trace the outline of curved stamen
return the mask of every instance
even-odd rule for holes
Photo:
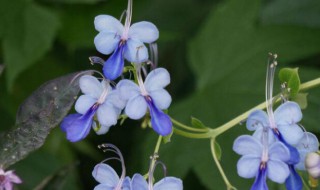
[[[266,88],[266,104],[267,112],[269,117],[270,127],[272,128],[276,128],[273,111],[272,109],[273,105],[273,88],[274,76],[277,63],[276,60],[277,56],[275,53],[274,55],[270,53],[269,56],[267,69]]]
[[[123,180],[124,182],[126,171],[125,173],[126,168],[125,167],[124,160],[123,156],[121,152],[115,145],[107,143],[99,145],[98,144],[98,148],[103,150],[105,152],[110,151],[114,152],[119,156],[119,160],[121,163],[122,169],[122,173],[118,183],[116,187],[115,186],[115,190],[121,190],[122,188]]]
[[[167,173],[167,169],[164,163],[160,161],[157,161],[158,155],[154,155],[150,157],[150,167],[148,173],[148,190],[153,190],[153,175],[155,170],[158,164],[159,166],[159,163],[162,167],[164,173],[164,177],[166,177]]]
[[[125,22],[124,29],[122,37],[123,40],[127,40],[128,38],[129,29],[131,24],[132,12],[132,0],[128,0],[128,2],[126,14],[126,18]]]
[[[136,64],[136,67],[137,79],[141,93],[143,96],[148,96],[148,93],[146,89],[145,88],[143,81],[141,72],[142,68],[142,65],[140,64]]]

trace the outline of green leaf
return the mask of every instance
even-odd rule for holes
[[[0,76],[1,76],[4,69],[4,65],[1,64],[0,67]]]
[[[260,103],[265,101],[265,91],[266,63],[268,52],[272,51],[279,55],[278,61],[282,67],[291,62],[309,57],[320,52],[320,40],[319,36],[320,30],[311,28],[296,26],[275,25],[265,26],[259,25],[258,14],[261,8],[260,1],[254,0],[239,1],[235,0],[228,0],[216,7],[212,11],[201,29],[189,44],[189,63],[192,68],[197,83],[197,87],[193,94],[173,105],[170,109],[171,116],[187,123],[191,114],[211,127],[217,127],[230,120]],[[174,140],[165,147],[161,147],[162,159],[167,166],[170,175],[181,177],[186,176],[192,169],[201,181],[207,188],[212,190],[225,189],[225,185],[213,161],[210,151],[209,140],[193,140],[174,135]],[[243,125],[238,125],[218,137],[221,147],[224,152],[221,162],[227,176],[233,185],[240,189],[249,189],[252,184],[252,180],[241,179],[238,175],[236,169],[236,164],[240,156],[232,151],[233,142],[239,135],[252,133]],[[141,151],[147,152],[152,150],[150,144],[156,140],[151,137],[144,143]],[[275,81],[275,91],[281,88],[279,82]],[[143,159],[143,163],[147,169],[147,161]]]
[[[193,127],[198,128],[209,128],[203,124],[202,121],[201,121],[198,119],[194,117],[191,117],[191,123]]]
[[[306,0],[302,1],[298,0],[279,0],[275,1],[269,1],[263,10],[262,9],[261,17],[262,22],[266,24],[298,24],[302,26],[316,27],[320,27],[320,19],[319,21],[320,13],[320,1],[316,0]]]
[[[308,105],[308,103],[307,99],[308,93],[299,93],[291,100],[297,102],[299,105],[301,109],[306,109]]]
[[[24,158],[31,152],[42,146],[47,136],[54,127],[61,122],[72,106],[79,91],[78,80],[80,75],[89,74],[89,72],[81,72],[67,75],[50,81],[44,84],[38,89],[28,98],[25,101],[21,106],[18,111],[16,119],[16,129],[0,135],[0,148],[1,152],[0,157],[0,165],[7,167]]]
[[[289,90],[290,95],[291,97],[295,97],[298,94],[300,86],[300,80],[298,72],[298,68],[293,69],[289,68],[284,68],[280,70],[279,74],[279,78],[282,83],[286,83]]]
[[[102,1],[103,0],[41,0],[47,3],[56,3],[54,4],[58,3],[73,4],[95,4]]]
[[[37,5],[30,1],[26,2],[22,0],[16,1],[2,1],[2,6],[7,7],[6,11],[3,15],[10,14],[12,17],[3,20],[2,26],[6,28],[4,32],[2,45],[4,54],[4,62],[7,68],[6,73],[8,88],[11,89],[14,81],[19,74],[42,57],[50,49],[59,25],[57,17],[53,13],[41,6]],[[13,9],[8,8],[8,3],[12,7],[18,6],[19,12],[13,11],[17,14],[10,13]]]

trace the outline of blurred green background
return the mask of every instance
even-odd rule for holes
[[[186,123],[190,122],[190,115],[198,118],[211,127],[217,127],[233,118],[264,100],[265,78],[267,54],[271,52],[278,54],[279,67],[299,67],[302,83],[320,76],[320,0],[280,0],[274,1],[240,0],[133,0],[133,22],[144,20],[153,22],[160,29],[160,37],[158,41],[159,55],[159,65],[168,69],[172,79],[168,89],[173,98],[173,102],[169,111],[170,115]],[[106,57],[96,51],[93,42],[96,33],[93,23],[94,17],[100,14],[108,14],[118,18],[126,7],[127,0],[0,0],[0,65],[6,67],[0,77],[0,132],[10,129],[15,124],[15,115],[19,105],[40,85],[46,81],[75,71],[93,69],[87,58],[92,55]],[[92,189],[97,184],[91,175],[93,167],[107,156],[97,149],[97,145],[106,142],[113,143],[121,149],[126,161],[127,174],[131,176],[135,173],[146,173],[157,137],[151,129],[141,130],[139,121],[126,121],[123,126],[113,126],[107,135],[97,136],[92,132],[86,140],[72,144],[65,139],[65,135],[58,127],[52,131],[43,147],[12,167],[25,182],[17,187],[22,190],[38,189]],[[198,140],[188,139],[174,135],[169,143],[162,146],[160,152],[160,158],[167,166],[168,174],[183,178],[185,190],[203,189],[214,190],[225,189],[225,185],[213,161],[208,140]],[[222,165],[232,184],[239,189],[248,189],[254,180],[241,179],[236,172],[236,163],[239,158],[232,150],[233,140],[241,134],[249,134],[244,125],[238,125],[217,139],[222,148]],[[309,91],[308,106],[304,111],[303,126],[309,131],[319,134],[320,88]],[[279,92],[279,81],[275,79],[275,91]],[[272,185],[271,189],[279,189],[283,188]],[[120,169],[116,162],[111,162],[116,168]]]

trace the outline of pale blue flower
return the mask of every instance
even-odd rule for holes
[[[304,132],[304,136],[303,137],[296,146],[300,156],[300,162],[294,166],[296,167],[294,168],[301,170],[306,170],[305,165],[305,163],[306,155],[311,152],[315,152],[318,151],[319,146],[319,142],[316,136],[313,134],[309,132]]]
[[[183,189],[183,185],[181,179],[174,177],[166,177],[162,179],[153,185],[154,184],[148,184],[147,182],[142,175],[138,174],[134,174],[131,184],[132,184],[132,190],[181,190]],[[148,182],[151,183],[153,182]]]
[[[95,28],[100,33],[94,38],[94,43],[98,51],[103,54],[107,55],[113,53],[109,58],[104,64],[103,68],[103,72],[106,78],[113,80],[120,76],[122,72],[124,65],[124,58],[129,61],[135,63],[139,63],[144,62],[148,60],[148,51],[144,43],[152,43],[157,40],[159,36],[159,32],[156,26],[149,22],[144,21],[132,24],[131,23],[132,2],[129,0],[128,3],[128,8],[126,13],[127,17],[126,18],[125,25],[123,26],[120,21],[113,17],[109,15],[100,15],[95,18],[94,22]]]
[[[151,118],[151,124],[154,130],[159,134],[163,136],[169,135],[172,131],[172,123],[169,116],[162,111],[161,110],[167,109],[171,103],[171,97],[169,93],[164,89],[170,82],[170,76],[167,70],[163,68],[157,68],[149,73],[145,80],[144,84],[139,76],[138,77],[139,86],[130,80],[122,80],[117,84],[117,88],[120,93],[120,97],[127,102],[125,109],[125,113],[129,118],[134,119],[139,119],[143,117],[147,112],[149,110]]]
[[[275,142],[269,145],[267,137],[267,132],[263,133],[266,137],[263,143],[254,137],[247,135],[243,135],[237,138],[234,143],[233,148],[234,151],[242,156],[237,164],[237,170],[239,175],[244,178],[256,178],[251,190],[267,190],[266,177],[273,181],[277,183],[284,183],[289,175],[289,170],[288,166],[286,162],[290,157],[290,153],[286,146],[285,146],[280,142]]]
[[[97,134],[104,134],[108,131],[111,126],[116,124],[119,115],[121,111],[125,106],[125,102],[119,98],[118,92],[112,89],[108,82],[104,80],[100,82],[96,78],[92,76],[87,75],[81,77],[79,83],[81,89],[84,94],[79,97],[75,105],[75,110],[79,113],[75,114],[71,114],[64,119],[61,124],[62,129],[67,135],[67,139],[72,142],[75,142],[81,140],[87,136],[92,126],[94,127],[97,125],[93,121],[94,116],[96,115],[98,120],[101,127],[97,129]]]
[[[131,190],[131,182],[129,177],[121,178],[120,178],[113,168],[108,165],[103,163],[98,163],[100,164],[97,164],[92,172],[92,176],[96,179],[96,181],[100,183],[100,184],[95,187],[94,190]]]

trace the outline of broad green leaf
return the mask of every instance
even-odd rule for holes
[[[279,67],[284,67],[287,63],[314,55],[320,52],[320,40],[318,36],[320,30],[306,27],[275,25],[265,26],[259,25],[258,18],[258,13],[261,7],[260,1],[254,0],[239,1],[235,0],[229,0],[221,4],[212,11],[205,23],[194,39],[189,43],[189,60],[197,81],[197,90],[185,100],[173,105],[170,111],[170,115],[188,124],[188,117],[192,115],[198,118],[209,126],[216,127],[230,120],[265,100],[265,83],[268,52],[273,52],[278,54]],[[183,177],[192,169],[204,185],[209,189],[226,189],[223,181],[213,161],[210,151],[209,140],[193,140],[173,135],[172,142],[160,150],[162,160],[167,166],[170,175]],[[218,137],[221,148],[224,152],[221,162],[231,183],[239,189],[249,189],[252,184],[253,180],[243,179],[237,175],[236,164],[240,156],[232,151],[233,140],[241,134],[252,134],[242,125],[238,125]],[[153,151],[149,146],[156,140],[150,137],[141,149],[145,151]],[[280,86],[279,80],[275,80],[274,89],[275,93],[279,92]],[[144,159],[145,168],[148,168]]]
[[[102,0],[41,0],[47,3],[58,3],[73,4],[95,4],[102,1],[103,2]]]
[[[4,32],[2,46],[3,48],[4,62],[6,66],[6,73],[8,88],[11,89],[12,85],[18,74],[19,74],[42,57],[46,53],[47,53],[51,46],[59,25],[56,15],[45,8],[30,1],[25,2],[22,0],[16,1],[2,1],[3,6],[7,6],[8,3],[13,7],[17,6],[20,11],[18,12],[14,11],[16,14],[9,13],[13,10],[8,7],[3,14],[8,14],[13,16],[5,20],[0,24],[6,28]]]
[[[300,85],[300,80],[298,72],[298,68],[293,69],[289,68],[284,68],[280,70],[279,74],[279,78],[281,82],[282,83],[286,83],[288,90],[289,88],[290,97],[295,97],[299,91]]]
[[[298,0],[278,0],[276,1],[271,1],[266,4],[262,11],[261,15],[261,19],[264,24],[297,24],[303,26],[316,27],[320,27],[320,19],[319,21],[320,13],[320,1],[316,0],[306,0],[302,1]]]
[[[79,76],[90,73],[88,72],[78,72],[61,77],[50,81],[44,84],[40,87],[28,98],[25,101],[21,106],[18,111],[16,119],[16,128],[6,133],[1,133],[0,144],[0,148],[1,152],[0,157],[0,165],[7,167],[24,158],[31,152],[42,146],[48,134],[50,133],[51,129],[58,125],[68,112],[73,104],[77,95],[79,92],[78,82]]]
[[[191,123],[193,127],[198,128],[209,128],[203,124],[202,121],[201,121],[198,119],[194,117],[191,117]]]

